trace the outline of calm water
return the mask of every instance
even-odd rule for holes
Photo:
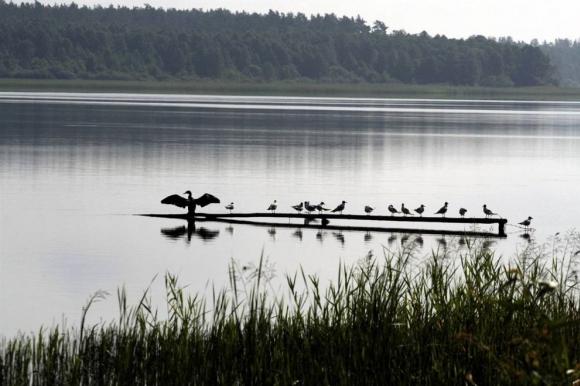
[[[461,205],[479,217],[483,202],[515,224],[531,214],[535,220],[534,238],[541,241],[577,226],[580,210],[580,103],[238,97],[96,94],[48,94],[0,93],[0,331],[0,335],[13,335],[17,330],[29,331],[67,319],[69,325],[78,323],[81,308],[90,294],[98,290],[114,291],[124,284],[135,302],[156,275],[152,288],[153,299],[160,299],[164,272],[176,273],[192,292],[209,292],[212,286],[222,288],[227,282],[228,265],[232,260],[240,267],[254,267],[263,253],[272,276],[271,287],[278,290],[285,272],[295,272],[300,266],[327,281],[335,276],[339,261],[353,263],[371,251],[378,256],[384,247],[395,249],[413,242],[420,256],[444,245],[460,248],[455,238],[399,234],[305,230],[208,223],[199,223],[190,240],[181,235],[184,222],[132,216],[137,213],[178,213],[180,209],[159,205],[160,198],[189,189],[195,194],[214,193],[224,204],[234,200],[238,211],[262,211],[276,198],[284,210],[304,199],[334,206],[344,199],[348,201],[346,213],[361,213],[365,204],[373,205],[381,215],[389,203],[415,208],[423,202],[432,213],[448,200],[453,215]],[[517,228],[508,227],[509,238],[489,242],[508,257],[527,243]],[[115,317],[114,295],[92,309],[92,321]],[[220,211],[215,205],[207,210]]]

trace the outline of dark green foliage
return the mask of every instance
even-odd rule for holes
[[[120,317],[116,323],[91,327],[82,324],[80,331],[42,331],[36,336],[20,336],[0,342],[0,379],[8,384],[161,385],[217,384],[344,385],[358,384],[419,385],[571,385],[580,375],[580,293],[574,269],[574,249],[552,250],[558,255],[550,263],[529,249],[507,267],[486,248],[468,246],[468,251],[461,253],[435,253],[425,261],[415,263],[411,251],[388,255],[381,263],[370,256],[352,268],[341,267],[335,281],[323,292],[317,278],[301,272],[287,278],[289,293],[285,301],[268,299],[263,290],[267,287],[262,264],[253,272],[253,282],[248,289],[234,265],[230,271],[231,289],[215,295],[211,307],[198,297],[188,297],[172,275],[166,275],[168,317],[162,320],[152,311],[147,292],[135,308],[128,307],[124,290],[118,293]]]
[[[560,39],[552,43],[544,43],[541,48],[549,57],[551,62],[555,68],[561,85],[575,87],[580,87],[580,40],[572,41],[565,39]]]
[[[106,7],[87,8],[74,5],[43,5],[39,3],[23,3],[19,5],[0,1],[0,77],[8,78],[105,79],[195,79],[199,78],[264,81],[305,79],[327,82],[364,82],[373,83],[396,82],[426,84],[483,85],[498,86],[547,84],[553,82],[552,69],[546,56],[537,48],[509,40],[497,41],[478,36],[467,39],[448,39],[443,36],[430,37],[426,32],[413,36],[402,31],[389,32],[384,22],[376,21],[371,29],[362,19],[322,15],[284,14],[271,11],[267,14],[234,13],[221,9],[211,11],[144,8]]]

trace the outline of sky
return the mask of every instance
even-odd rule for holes
[[[228,0],[74,0],[79,5],[110,5],[141,6],[146,3],[156,7],[185,9],[194,8],[210,9],[225,8],[233,11],[266,12],[271,9],[283,12],[301,12],[309,15],[314,14],[334,13],[340,16],[360,16],[370,23],[377,19],[385,22],[389,29],[404,30],[411,33],[418,33],[425,30],[432,35],[441,34],[457,38],[481,35],[488,37],[496,37],[511,36],[517,40],[529,41],[535,38],[540,41],[558,38],[580,39],[580,0],[381,0]],[[68,2],[61,0],[44,0],[43,3]]]

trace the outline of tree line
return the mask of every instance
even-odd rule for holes
[[[264,81],[279,80],[310,80],[328,82],[348,82],[438,84],[500,86],[527,86],[557,83],[558,76],[548,54],[542,47],[513,41],[509,38],[493,39],[477,36],[466,39],[451,39],[441,35],[431,36],[426,33],[410,34],[400,30],[391,31],[381,20],[368,25],[362,18],[338,17],[333,14],[306,16],[302,14],[270,12],[266,14],[236,13],[221,9],[206,11],[195,9],[191,10],[159,9],[148,6],[134,8],[120,7],[80,7],[76,4],[51,6],[34,3],[15,4],[0,0],[0,78],[106,79],[211,79]]]

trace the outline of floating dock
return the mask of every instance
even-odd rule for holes
[[[461,235],[485,237],[497,237],[506,238],[505,227],[509,220],[502,218],[484,218],[416,216],[394,216],[338,214],[278,213],[200,213],[190,214],[142,214],[142,216],[152,217],[181,219],[191,221],[212,221],[251,225],[284,227],[321,228],[334,230],[413,233],[451,235]],[[454,224],[477,225],[498,225],[497,233],[459,230],[421,229],[378,226],[339,225],[315,223],[309,223],[309,221],[324,220],[350,220],[407,223]],[[304,224],[277,222],[271,222],[259,220],[249,220],[254,219],[289,219],[296,218],[305,220]]]

